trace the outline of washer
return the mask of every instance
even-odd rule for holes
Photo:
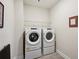
[[[55,52],[55,30],[51,28],[44,28],[43,31],[43,55],[50,54],[54,52]]]
[[[25,28],[25,59],[32,59],[37,58],[41,56],[41,29],[37,28]]]

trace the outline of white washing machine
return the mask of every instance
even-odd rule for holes
[[[25,28],[25,59],[32,59],[37,58],[41,56],[41,29],[37,28]]]
[[[55,30],[51,28],[44,28],[43,31],[43,55],[50,54],[54,52],[55,52],[55,46],[56,48],[55,41]]]

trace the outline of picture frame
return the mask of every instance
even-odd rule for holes
[[[0,28],[3,28],[3,24],[4,18],[4,6],[0,1]]]
[[[69,27],[78,27],[78,16],[71,16],[73,17],[69,17]]]

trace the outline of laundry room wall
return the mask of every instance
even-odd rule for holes
[[[0,0],[0,2],[2,2],[4,6],[4,24],[3,28],[0,28],[0,50],[4,48],[3,47],[9,44],[10,44],[11,50],[11,59],[12,59],[13,53],[12,55],[13,49],[12,50],[13,46],[14,34],[14,20],[15,22],[14,15],[14,1],[12,0]],[[0,57],[0,59],[1,59],[1,58]]]
[[[49,21],[50,23],[49,19],[50,15],[49,14],[49,9],[43,8],[38,7],[25,4],[24,5],[24,16],[25,26],[32,27],[37,27],[42,26],[40,27],[45,26],[43,27],[48,26],[49,26]]]
[[[13,42],[14,42],[13,45],[14,43],[13,49],[14,53],[13,51],[13,59],[23,59],[23,39],[24,25],[24,17],[23,12],[24,14],[23,10],[24,12],[23,7],[23,0],[14,0],[14,4],[15,12],[15,38]]]
[[[62,53],[59,54],[61,54],[61,56],[63,52],[65,54],[65,55],[62,55],[66,58],[66,59],[70,58],[71,59],[78,59],[78,28],[77,27],[71,28],[69,28],[69,17],[78,15],[78,0],[60,0],[60,2],[55,5],[51,10],[50,12],[51,14],[51,19],[53,28],[56,28],[56,34],[57,48],[57,52],[61,52],[62,52]],[[68,56],[64,56],[66,55],[67,55]]]

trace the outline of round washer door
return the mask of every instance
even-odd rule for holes
[[[45,40],[48,42],[50,42],[54,40],[55,34],[54,33],[49,31],[50,32],[46,32],[45,36]]]
[[[27,39],[28,43],[32,44],[33,45],[39,43],[40,39],[39,38],[39,33],[37,32],[33,32],[33,31],[29,33],[28,32]]]

